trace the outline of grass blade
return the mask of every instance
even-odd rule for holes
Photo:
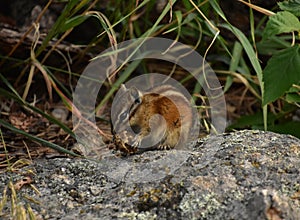
[[[62,153],[65,153],[77,157],[81,155],[79,155],[60,146],[45,140],[30,134],[24,131],[17,128],[5,121],[1,119],[0,120],[0,125],[8,129],[17,134],[20,134],[30,139],[38,142],[46,146],[58,151]]]

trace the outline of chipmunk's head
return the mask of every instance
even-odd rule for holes
[[[131,146],[137,145],[135,138],[136,134],[139,133],[140,128],[137,126],[130,126],[130,119],[131,115],[135,112],[136,108],[141,104],[142,100],[142,92],[135,87],[128,88],[123,84],[122,84],[113,102],[111,113],[112,133],[119,138],[125,143]]]

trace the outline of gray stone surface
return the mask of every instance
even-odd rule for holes
[[[17,173],[8,172],[0,174],[0,193],[10,180],[15,182],[24,176],[30,170],[34,171],[34,186],[38,189],[38,193],[28,186],[24,186],[18,193],[18,198],[25,203],[29,204],[38,218],[43,219],[185,219],[300,219],[300,140],[291,136],[259,131],[243,131],[213,136],[197,141],[190,146],[190,150],[152,151],[123,158],[108,157],[100,161],[81,159],[62,158],[37,160],[32,164],[23,168]],[[10,210],[10,204],[8,200],[1,214],[0,218],[8,218]]]

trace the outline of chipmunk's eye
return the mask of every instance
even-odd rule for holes
[[[136,104],[140,104],[142,101],[140,97],[139,97],[135,99],[134,103]]]
[[[120,113],[119,119],[120,117],[120,121],[124,121],[127,117],[128,116],[128,112],[127,111],[123,112],[121,115]]]

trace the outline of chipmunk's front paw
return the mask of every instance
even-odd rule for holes
[[[137,135],[131,139],[131,143],[130,144],[133,148],[137,149],[140,148],[142,139],[140,136]]]
[[[137,147],[130,145],[126,143],[127,142],[127,138],[125,142],[123,139],[118,135],[115,135],[113,141],[116,147],[116,150],[120,151],[122,154],[124,156],[136,153],[137,149]]]

